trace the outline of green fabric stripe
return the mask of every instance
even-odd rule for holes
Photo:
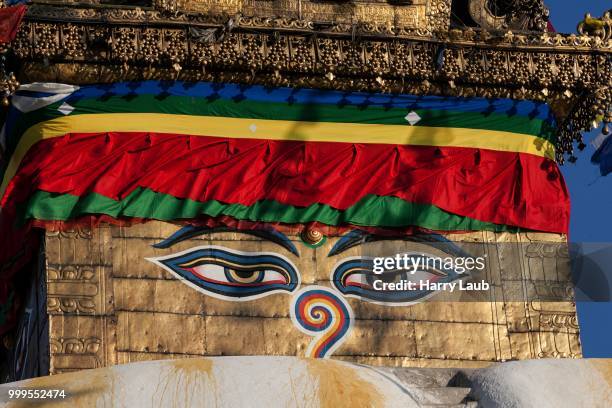
[[[123,113],[137,113],[154,112],[203,116],[212,116],[299,121],[351,123],[401,125],[407,125],[405,117],[409,110],[404,109],[386,109],[378,107],[370,107],[362,109],[354,105],[339,106],[324,104],[314,104],[308,105],[262,102],[247,100],[237,102],[225,99],[207,100],[198,100],[194,98],[177,96],[169,96],[161,100],[152,95],[141,95],[130,100],[120,97],[112,97],[104,101],[93,99],[81,100],[74,104],[75,109],[70,115],[103,112],[112,106],[112,112]],[[544,124],[549,125],[540,119],[529,120],[525,117],[494,114],[449,111],[415,110],[422,118],[415,126],[472,128],[479,129],[496,130],[540,136]]]
[[[371,107],[363,108],[353,105],[340,106],[324,104],[313,105],[262,102],[249,100],[236,101],[224,99],[213,100],[180,96],[168,96],[163,98],[146,94],[131,97],[119,96],[104,98],[72,100],[68,99],[66,103],[75,108],[69,115],[111,113],[156,113],[279,120],[348,123],[403,125],[409,126],[405,117],[409,110],[396,108]],[[554,129],[544,120],[496,113],[483,113],[454,111],[422,110],[414,110],[422,119],[414,126],[468,128],[501,131],[531,135],[555,142]],[[28,128],[37,123],[65,116],[56,109],[65,101],[60,101],[44,108],[24,115],[15,129],[14,134],[19,135],[24,133]],[[487,137],[486,131],[482,137]]]
[[[147,189],[138,188],[124,199],[119,201],[94,193],[81,197],[68,194],[55,194],[42,191],[37,191],[23,208],[22,219],[57,220],[64,221],[88,214],[104,214],[115,218],[130,217],[154,219],[166,221],[195,218],[202,215],[214,217],[225,215],[240,220],[287,223],[291,224],[312,222],[316,221],[333,226],[349,224],[360,226],[381,227],[391,228],[396,227],[416,226],[439,231],[472,231],[479,230],[502,231],[516,231],[516,228],[476,220],[448,213],[435,206],[411,203],[395,197],[367,196],[353,206],[343,211],[335,209],[327,205],[317,204],[307,207],[295,207],[268,200],[261,201],[251,206],[236,204],[226,204],[216,201],[199,202],[187,199],[181,199]]]

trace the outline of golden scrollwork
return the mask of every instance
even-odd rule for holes
[[[510,29],[521,30],[546,31],[549,14],[549,11],[545,5],[543,0],[516,0],[510,1],[506,0],[502,1],[480,0],[468,0],[468,9],[471,16],[480,27],[493,30],[505,30]]]
[[[99,354],[104,339],[96,337],[59,337],[57,338],[49,338],[50,356],[51,365],[50,370],[52,374],[56,374],[73,371],[81,369],[92,369],[104,366],[109,362],[103,360]]]
[[[101,340],[98,338],[62,338],[58,339],[52,339],[50,342],[51,353],[74,354],[93,354],[97,353],[100,347]]]
[[[51,229],[47,229],[45,235],[48,237],[58,237],[63,238],[74,239],[91,240],[93,232],[91,228],[82,226],[77,227],[68,229],[57,230]]]
[[[95,271],[91,266],[83,265],[60,265],[58,266],[49,266],[47,270],[47,309],[49,313],[63,313],[94,314],[96,310],[96,305],[95,298],[99,291],[99,283]]]
[[[612,39],[612,11],[607,11],[602,18],[593,18],[590,14],[586,14],[584,20],[578,24],[577,30],[580,34],[595,37],[602,41],[606,41]]]

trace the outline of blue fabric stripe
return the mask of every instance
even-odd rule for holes
[[[307,89],[281,88],[268,88],[258,85],[245,85],[202,82],[193,83],[178,81],[145,81],[141,82],[123,82],[111,84],[86,86],[80,88],[69,97],[68,101],[83,98],[101,98],[115,96],[146,94],[161,95],[172,95],[199,98],[248,99],[263,102],[272,102],[306,104],[332,104],[341,106],[354,105],[363,107],[402,108],[409,110],[441,110],[467,112],[506,114],[510,116],[523,116],[527,118],[545,120],[554,125],[554,118],[548,106],[544,102],[523,101],[501,98],[476,98],[450,97],[379,94],[359,92],[347,92]]]

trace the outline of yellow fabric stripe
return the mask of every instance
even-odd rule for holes
[[[11,158],[0,189],[0,197],[2,197],[10,179],[14,176],[23,158],[31,147],[38,141],[64,136],[69,133],[150,132],[219,137],[317,142],[366,143],[405,145],[478,148],[501,151],[526,153],[554,159],[555,149],[553,144],[543,139],[530,135],[490,130],[458,128],[431,127],[402,125],[314,122],[253,119],[148,113],[107,113],[103,114],[86,114],[62,117],[36,124],[25,132]]]

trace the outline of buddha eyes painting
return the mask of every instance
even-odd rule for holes
[[[379,240],[393,244],[393,239],[374,236],[358,230],[351,231],[327,244],[311,245],[304,241],[295,243],[286,235],[272,228],[261,230],[234,230],[187,226],[180,229],[164,240],[153,245],[159,252],[169,250],[177,244],[203,235],[231,231],[238,236],[255,236],[262,240],[245,242],[258,242],[267,250],[245,251],[241,240],[223,241],[211,239],[205,241],[217,244],[195,246],[176,252],[146,259],[167,271],[186,285],[210,297],[229,302],[257,302],[261,298],[274,295],[289,296],[286,310],[295,329],[313,338],[304,354],[311,357],[330,357],[349,336],[361,312],[368,309],[368,304],[384,306],[407,306],[424,301],[440,292],[440,284],[450,283],[469,277],[463,270],[458,270],[436,261],[442,256],[459,257],[467,255],[465,251],[438,235],[426,235],[409,238],[422,248],[429,249],[430,253],[414,251],[400,254],[404,262],[413,265],[411,270],[402,269],[399,265],[378,274],[374,258],[367,256],[351,256],[368,244]],[[418,282],[430,282],[432,287],[418,287]],[[410,247],[410,243],[397,238],[399,242]],[[388,290],[398,285],[404,290]],[[279,297],[274,302],[283,302]],[[217,245],[224,242],[227,246]],[[316,267],[312,262],[317,259]]]
[[[270,253],[252,253],[238,251],[216,246],[202,246],[165,257],[149,258],[149,260],[161,266],[189,285],[211,296],[228,300],[251,300],[274,293],[285,292],[293,292],[299,285],[299,276],[294,265],[282,255]]]
[[[596,178],[573,165],[584,149],[603,177],[612,171],[611,99],[612,11],[603,6],[560,7],[561,13],[576,12],[575,21],[550,10],[552,0],[9,0],[0,7],[0,383],[33,379],[10,387],[19,392],[65,389],[75,405],[162,406],[368,407],[465,406],[528,406],[521,400],[492,404],[493,398],[505,398],[500,382],[524,398],[520,379],[535,378],[531,361],[517,371],[518,360],[573,358],[592,355],[592,342],[602,340],[601,313],[584,312],[586,302],[610,302],[612,250],[591,245],[592,233],[606,233],[605,195],[572,192],[573,184]],[[589,377],[545,372],[535,391],[542,397],[546,380],[556,389],[586,396],[592,389],[578,384]],[[591,227],[572,211],[588,207]],[[581,406],[555,390],[561,406]],[[571,33],[563,34],[563,22],[571,21]]]

